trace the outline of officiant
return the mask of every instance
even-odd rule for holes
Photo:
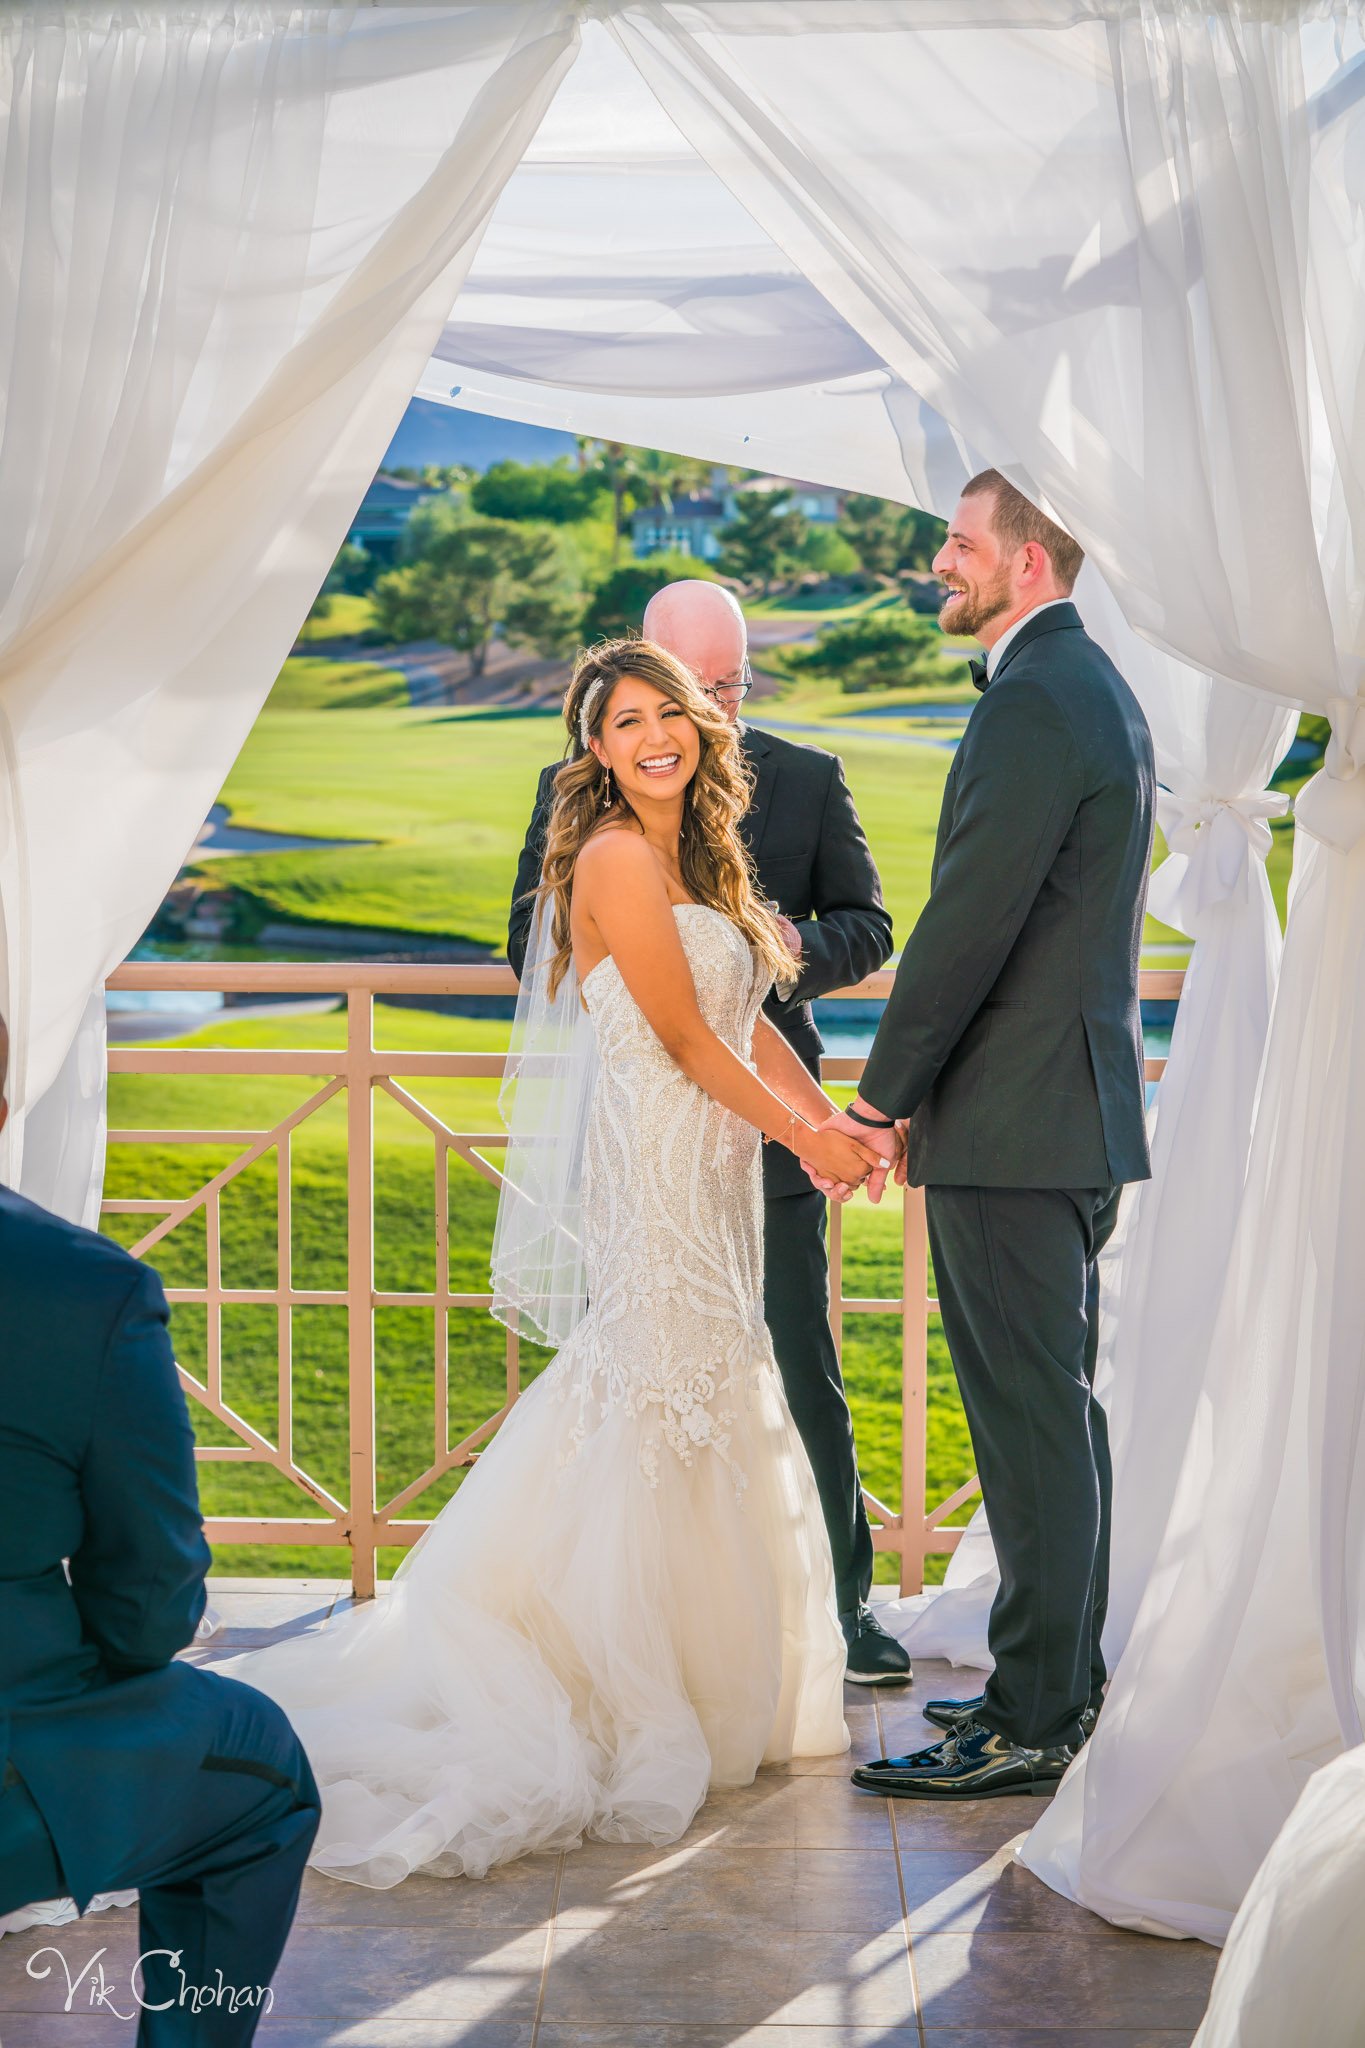
[[[785,941],[801,966],[797,982],[785,996],[770,995],[765,1011],[817,1079],[822,1045],[810,1008],[812,1000],[862,980],[889,959],[894,941],[878,875],[838,758],[820,748],[798,745],[743,723],[738,715],[751,686],[744,616],[732,593],[717,583],[688,579],[667,585],[652,597],[643,617],[643,635],[686,661],[717,706],[739,727],[742,752],[754,775],[754,794],[741,828],[763,893],[776,907]],[[868,1685],[908,1682],[908,1655],[878,1624],[869,1605],[874,1552],[858,1474],[852,1425],[830,1323],[825,1201],[790,1152],[777,1145],[764,1147],[765,1313],[789,1406],[812,1465],[830,1540],[850,1680]],[[543,769],[516,876],[507,941],[508,960],[520,976],[529,942],[558,762]]]

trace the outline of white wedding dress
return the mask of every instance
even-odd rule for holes
[[[278,1699],[303,1739],[324,1796],[313,1864],[335,1876],[384,1888],[419,1870],[476,1875],[523,1853],[571,1846],[584,1836],[663,1845],[682,1835],[711,1785],[747,1784],[761,1762],[843,1751],[843,1640],[835,1612],[830,1552],[811,1469],[788,1412],[763,1315],[762,1201],[758,1134],[687,1079],[664,1051],[608,957],[583,979],[601,1060],[584,1161],[584,1245],[589,1305],[581,1321],[376,1602],[345,1611],[317,1633],[216,1665]],[[717,911],[690,904],[675,911],[706,1021],[745,1059],[766,987],[742,933]]]

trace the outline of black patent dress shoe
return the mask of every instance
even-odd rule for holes
[[[932,1747],[901,1757],[883,1759],[861,1766],[852,1773],[853,1784],[884,1796],[948,1803],[1000,1796],[1050,1796],[1077,1752],[1065,1746],[1033,1750],[1014,1743],[973,1720]]]
[[[921,1710],[925,1719],[953,1733],[967,1721],[976,1717],[984,1703],[984,1694],[963,1700],[941,1699],[926,1702]],[[1099,1707],[1087,1706],[1080,1715],[1082,1741],[1088,1741],[1093,1732],[1098,1718]]]
[[[909,1684],[913,1676],[910,1657],[900,1643],[890,1636],[877,1620],[871,1608],[864,1603],[859,1608],[839,1616],[847,1648],[846,1679],[852,1683],[866,1685]]]

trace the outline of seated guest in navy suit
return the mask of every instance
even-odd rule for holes
[[[167,1304],[157,1274],[99,1235],[74,1227],[0,1186],[0,1903],[0,1913],[69,1894],[83,1912],[96,1893],[137,1888],[143,1970],[113,2001],[122,2012],[142,2002],[137,2048],[234,2048],[251,2041],[291,1924],[319,1813],[319,1797],[307,1759],[282,1710],[252,1688],[173,1659],[192,1639],[205,1604],[204,1576],[210,1562],[198,1505],[191,1427],[169,1340]],[[5,1119],[6,1036],[0,1019],[0,1125]]]

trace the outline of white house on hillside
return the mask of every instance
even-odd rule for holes
[[[788,493],[793,507],[815,526],[833,526],[840,518],[846,493],[820,485],[772,475],[751,476],[737,485],[730,483],[723,468],[716,468],[710,490],[673,494],[671,508],[660,501],[635,512],[631,525],[633,551],[638,558],[664,552],[695,556],[707,561],[716,560],[722,549],[721,529],[734,519],[738,498],[748,492]]]

